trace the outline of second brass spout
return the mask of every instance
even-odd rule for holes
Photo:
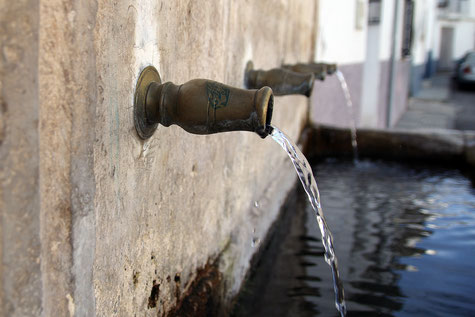
[[[143,138],[149,137],[153,131],[149,131],[148,127],[155,127],[159,124],[167,127],[175,123],[191,134],[208,134],[231,131],[250,131],[255,132],[263,138],[269,134],[273,108],[273,93],[269,87],[264,87],[258,90],[244,90],[225,85],[214,81],[202,79],[195,79],[178,86],[170,82],[163,84],[158,80],[142,83],[147,85],[142,104],[137,95],[140,91],[140,78],[137,87],[135,106],[135,119],[137,133]],[[148,66],[142,73],[153,71]]]
[[[337,64],[319,63],[310,63],[306,64],[302,63],[292,65],[283,65],[283,68],[296,72],[305,74],[309,73],[313,73],[316,79],[324,80],[327,74],[330,75],[334,73],[337,69]]]
[[[304,95],[309,97],[312,91],[314,80],[314,75],[310,73],[306,74],[297,73],[287,69],[279,68],[275,68],[267,71],[261,70],[254,70],[252,62],[248,62],[245,73],[245,86],[250,89],[257,89],[268,85],[273,91],[274,94],[278,96],[296,94]]]

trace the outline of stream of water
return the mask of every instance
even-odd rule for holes
[[[305,157],[299,149],[282,131],[273,126],[271,137],[285,150],[292,162],[313,209],[315,214],[316,218],[322,237],[322,241],[325,252],[324,254],[325,260],[331,269],[333,280],[333,284],[335,295],[335,305],[341,316],[346,316],[346,305],[344,297],[344,289],[339,275],[338,264],[333,245],[333,238],[325,219],[321,205],[319,191],[310,165]]]
[[[353,106],[352,100],[346,80],[343,74],[340,70],[337,70],[336,73],[335,73],[339,81],[345,96],[346,102],[346,106],[347,106],[351,122],[351,136],[352,142],[353,156],[354,160],[358,160],[357,139],[356,128],[356,124]]]

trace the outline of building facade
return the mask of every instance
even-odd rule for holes
[[[454,68],[454,62],[463,56],[467,51],[475,49],[475,1],[471,0],[442,0],[438,1],[416,1],[415,6],[414,25],[413,30],[414,34],[412,54],[412,65],[410,94],[416,97],[421,88],[422,80],[429,78],[437,72],[451,72]]]
[[[406,108],[408,97],[417,95],[421,88],[423,80],[432,76],[438,71],[449,71],[453,69],[454,62],[475,45],[475,0],[450,0],[446,1],[428,0],[400,0],[396,1],[382,0],[357,0],[353,1],[333,0],[318,0],[317,36],[314,60],[336,63],[346,78],[352,96],[354,118],[357,126],[381,128],[394,126]],[[328,77],[325,81],[316,83],[312,99],[311,116],[314,123],[342,126],[350,126],[352,121],[337,78]]]

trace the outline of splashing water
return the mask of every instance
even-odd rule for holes
[[[346,80],[343,74],[340,70],[337,70],[335,74],[340,82],[346,101],[346,103],[350,117],[351,123],[351,137],[352,141],[353,157],[356,162],[358,159],[357,140],[356,129],[356,125],[354,112],[352,100]]]
[[[331,268],[335,297],[335,305],[341,316],[346,316],[346,306],[344,298],[344,292],[343,285],[340,279],[339,275],[337,259],[334,251],[333,242],[333,238],[324,217],[320,201],[320,196],[316,182],[311,169],[310,165],[305,157],[296,145],[281,131],[277,127],[272,127],[271,137],[284,149],[290,158],[307,195],[315,214],[322,237],[322,241],[325,251],[325,260]]]

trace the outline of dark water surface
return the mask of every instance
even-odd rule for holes
[[[475,190],[469,180],[456,170],[411,167],[390,163],[364,161],[354,165],[350,162],[328,161],[313,167],[319,185],[322,203],[327,221],[333,233],[335,249],[339,259],[339,271],[345,287],[348,316],[475,316]],[[281,221],[276,227],[271,238],[244,288],[233,316],[338,316],[334,303],[333,281],[323,257],[324,252],[320,239],[320,234],[312,212],[304,193],[298,189],[287,201]]]

